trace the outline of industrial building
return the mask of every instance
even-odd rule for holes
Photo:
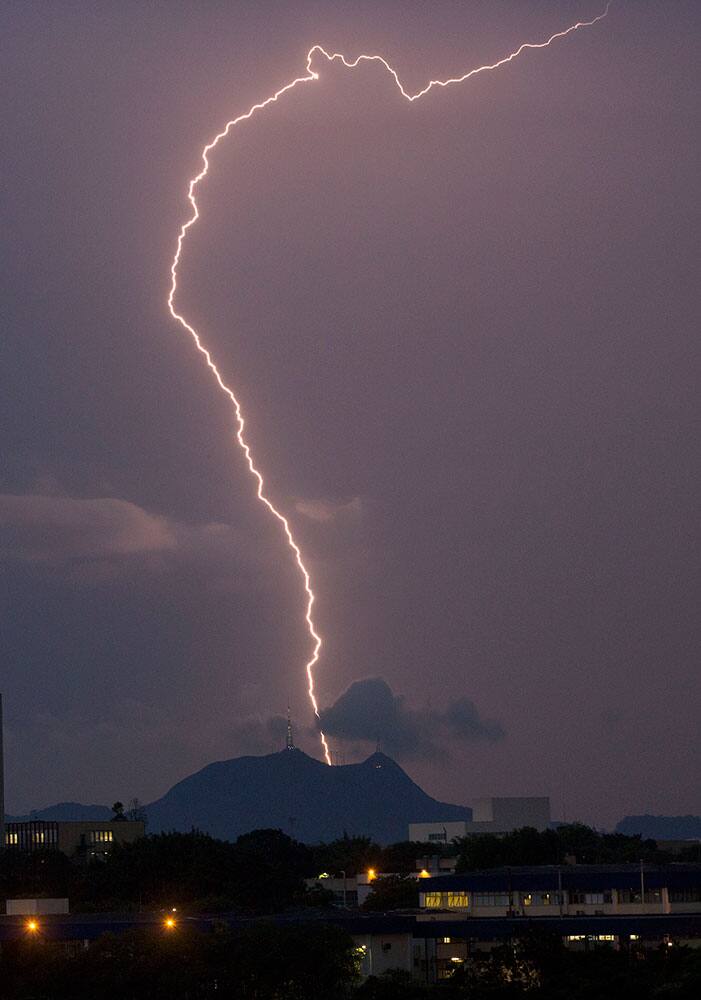
[[[489,834],[502,835],[523,827],[530,827],[541,831],[547,829],[551,823],[550,808],[550,801],[548,797],[490,797],[475,799],[468,803],[472,813],[472,819],[456,821],[416,822],[409,825],[408,840],[425,843],[450,844],[454,839],[476,834]]]

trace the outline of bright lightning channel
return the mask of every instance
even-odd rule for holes
[[[524,43],[508,55],[493,63],[476,67],[460,76],[441,80],[430,80],[422,89],[412,94],[405,89],[396,70],[380,55],[361,54],[351,61],[341,53],[330,53],[317,43],[307,53],[305,74],[290,81],[264,100],[255,104],[246,112],[227,122],[225,126],[201,151],[202,169],[189,181],[187,197],[192,209],[191,215],[181,226],[170,270],[171,282],[167,303],[171,315],[191,335],[197,349],[203,356],[219,387],[233,404],[237,428],[236,439],[243,453],[250,472],[257,484],[256,495],[280,524],[302,578],[306,597],[305,621],[312,644],[311,655],[305,666],[309,697],[318,723],[320,718],[314,683],[314,668],[319,660],[322,640],[316,628],[312,615],[315,598],[309,573],[304,562],[300,548],[293,535],[288,519],[279,511],[266,494],[263,476],[254,462],[249,445],[244,435],[245,423],[240,403],[234,392],[224,381],[211,355],[197,331],[174,306],[177,289],[177,274],[186,235],[200,216],[195,194],[197,188],[209,171],[209,153],[226,137],[233,128],[277,101],[284,95],[300,85],[319,80],[319,73],[311,69],[314,56],[318,54],[330,63],[337,60],[348,68],[354,68],[364,62],[379,62],[392,77],[403,98],[413,103],[437,87],[442,88],[461,83],[481,73],[495,70],[514,60],[526,50],[547,48],[554,42],[584,27],[592,26],[606,17],[613,0],[609,0],[603,12],[589,21],[579,21],[551,35],[547,40],[536,43]],[[325,759],[328,764],[332,763],[328,742],[323,732],[319,730]]]

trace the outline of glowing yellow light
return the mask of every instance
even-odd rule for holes
[[[330,877],[328,873],[327,872],[323,872],[319,874],[318,878],[321,879],[327,879]]]
[[[592,26],[607,16],[612,0],[608,0],[604,11],[590,21],[579,21],[538,43],[523,43],[511,53],[495,62],[477,67],[459,76],[442,80],[432,79],[423,88],[412,94],[405,89],[395,69],[380,55],[362,54],[351,60],[341,53],[329,53],[319,44],[313,45],[306,55],[306,73],[285,84],[265,99],[252,105],[249,110],[230,120],[203,148],[201,154],[202,168],[188,183],[187,196],[192,211],[180,229],[170,269],[171,280],[167,303],[170,314],[192,338],[197,349],[203,356],[220,389],[232,402],[236,424],[236,440],[244,455],[250,473],[257,483],[256,495],[280,524],[302,578],[306,599],[305,621],[312,644],[311,655],[305,665],[308,694],[316,719],[321,722],[315,693],[314,668],[319,660],[322,640],[316,629],[312,615],[315,598],[309,573],[303,560],[301,550],[294,537],[288,520],[266,495],[263,476],[254,462],[250,447],[244,435],[245,423],[240,402],[231,388],[226,384],[209,351],[197,331],[175,307],[178,271],[186,235],[200,216],[195,191],[209,172],[209,155],[234,127],[248,120],[257,112],[263,110],[300,85],[319,80],[319,73],[311,68],[316,55],[322,57],[329,63],[339,61],[347,68],[352,69],[365,62],[376,62],[383,66],[392,77],[402,97],[412,103],[435,89],[461,83],[481,73],[495,70],[517,58],[523,51],[541,49],[583,27]],[[326,761],[330,766],[332,762],[326,737],[319,728],[320,737]]]
[[[376,871],[372,868],[368,870],[367,875],[369,881],[376,879]]]
[[[170,916],[164,920],[164,925],[167,930],[173,930],[176,926],[176,921],[174,917]]]
[[[39,928],[39,924],[37,920],[33,919],[30,919],[26,921],[25,927],[28,932],[33,934],[38,932]]]
[[[429,872],[425,869],[422,869],[419,874],[419,878],[430,878],[431,876]]]

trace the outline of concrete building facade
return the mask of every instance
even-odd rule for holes
[[[523,827],[531,827],[541,831],[548,828],[551,820],[550,809],[550,801],[548,797],[490,797],[474,799],[467,804],[472,810],[472,817],[471,821],[429,822],[417,822],[409,825],[409,840],[425,843],[450,844],[454,839],[480,833],[502,835]]]

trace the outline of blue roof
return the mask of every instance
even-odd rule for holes
[[[512,890],[556,890],[561,885],[563,889],[576,889],[594,891],[609,889],[640,888],[641,873],[640,864],[625,865],[589,865],[537,866],[529,867],[517,866],[451,875],[437,876],[422,880],[420,888],[422,892],[432,891],[505,892]],[[676,888],[701,887],[701,865],[668,864],[664,866],[644,865],[643,870],[646,889],[667,887]]]

